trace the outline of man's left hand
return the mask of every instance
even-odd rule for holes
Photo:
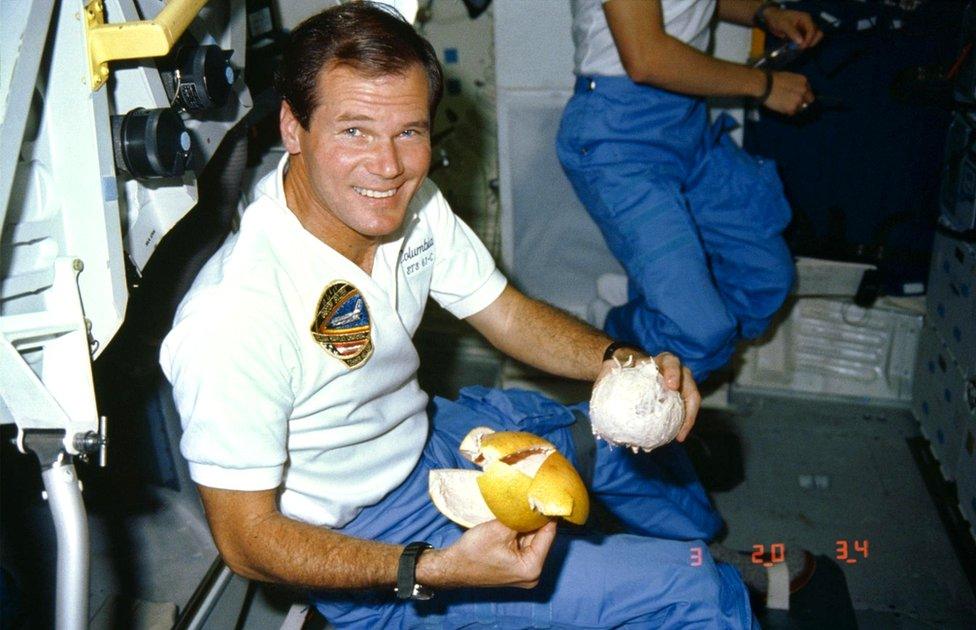
[[[766,9],[764,15],[767,27],[770,33],[778,38],[791,40],[803,50],[817,45],[823,39],[823,33],[813,20],[809,14],[804,12],[771,7]]]
[[[686,439],[695,423],[696,417],[701,405],[701,397],[696,384],[690,370],[682,364],[679,358],[670,352],[663,352],[653,358],[664,380],[666,387],[679,392],[684,404],[685,415],[683,424],[675,440],[682,442]],[[606,376],[614,365],[613,359],[605,361],[597,381]],[[635,363],[641,363],[653,359],[649,356],[635,350],[632,354]]]

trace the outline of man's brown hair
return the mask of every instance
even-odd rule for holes
[[[307,19],[294,29],[275,75],[275,87],[303,128],[308,130],[312,114],[317,106],[316,89],[321,71],[331,65],[346,65],[368,77],[405,74],[413,65],[419,65],[425,72],[428,85],[428,105],[432,120],[443,92],[443,71],[432,46],[394,9],[386,5],[364,0],[334,6]]]

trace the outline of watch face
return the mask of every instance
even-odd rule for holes
[[[434,591],[430,588],[419,584],[415,584],[413,592],[411,599],[418,600],[431,600],[434,596]]]

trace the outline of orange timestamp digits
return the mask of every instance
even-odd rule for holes
[[[769,545],[769,552],[767,555],[765,545],[761,544],[754,544],[751,558],[752,564],[761,564],[765,567],[770,567],[785,561],[785,543],[773,543]]]
[[[868,558],[869,552],[869,541],[865,539],[861,541],[853,540],[849,544],[847,540],[839,540],[835,541],[836,547],[836,559],[850,564],[856,564],[859,559],[853,556],[860,552],[862,559]],[[852,547],[854,554],[851,554]]]

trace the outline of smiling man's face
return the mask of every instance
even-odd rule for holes
[[[331,65],[320,74],[317,89],[317,103],[306,131],[284,105],[281,123],[283,141],[293,160],[288,177],[296,176],[298,180],[287,184],[300,192],[304,208],[294,209],[308,229],[327,242],[339,239],[339,246],[374,243],[399,229],[403,222],[409,202],[426,176],[430,162],[430,128],[427,77],[420,65],[411,66],[404,74],[369,77],[346,65]]]

